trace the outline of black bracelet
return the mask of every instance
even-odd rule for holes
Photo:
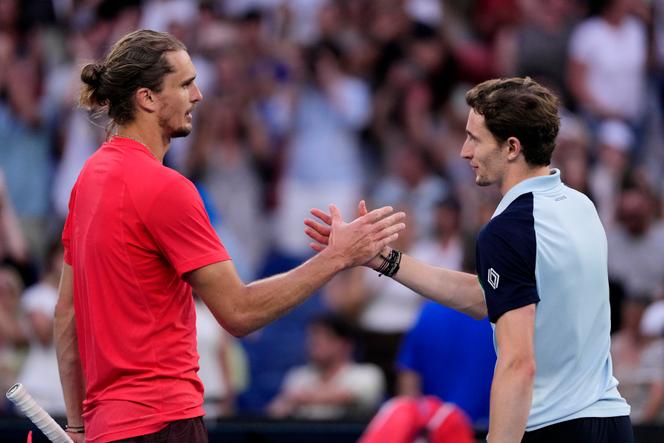
[[[402,254],[399,250],[392,249],[388,257],[386,257],[381,254],[380,256],[383,260],[382,264],[375,270],[379,273],[379,277],[383,275],[389,277],[393,277],[398,271],[400,267],[400,263]]]

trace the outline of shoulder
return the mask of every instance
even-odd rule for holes
[[[128,180],[128,186],[139,207],[154,207],[154,209],[169,209],[164,206],[170,204],[172,208],[176,208],[180,205],[184,204],[200,197],[194,184],[188,179],[176,171],[160,164],[150,164],[149,167],[142,170],[135,169],[127,176]]]
[[[478,238],[480,242],[500,240],[509,241],[516,237],[520,237],[534,228],[534,220],[533,215],[534,199],[533,194],[530,192],[521,195],[514,200],[504,211],[497,215],[488,222],[480,232]]]

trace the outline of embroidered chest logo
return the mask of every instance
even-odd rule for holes
[[[487,279],[489,284],[494,290],[498,288],[500,276],[499,275],[493,268],[489,268],[488,272],[488,276]]]

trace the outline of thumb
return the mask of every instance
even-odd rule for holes
[[[341,211],[333,204],[329,204],[330,214],[332,218],[332,222],[335,223],[340,223],[344,220],[342,218]]]
[[[361,200],[358,205],[358,216],[361,217],[367,214],[367,209],[365,200]]]

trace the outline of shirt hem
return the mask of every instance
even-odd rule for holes
[[[545,427],[572,420],[582,418],[604,418],[626,416],[630,416],[630,408],[627,404],[611,407],[595,408],[591,407],[570,415],[541,424],[526,427],[526,432],[534,431]]]
[[[154,423],[150,425],[141,425],[130,429],[126,429],[119,431],[105,433],[97,437],[88,439],[86,435],[86,442],[91,443],[106,443],[114,441],[147,435],[158,432],[166,427],[170,423],[174,421],[184,420],[199,417],[203,417],[205,414],[204,410],[200,407],[196,407],[195,409],[187,413],[170,414],[164,415],[158,423]]]
[[[215,253],[208,254],[196,259],[188,261],[177,267],[177,271],[180,277],[189,272],[214,263],[226,261],[232,259],[227,253],[219,252],[213,252]]]

